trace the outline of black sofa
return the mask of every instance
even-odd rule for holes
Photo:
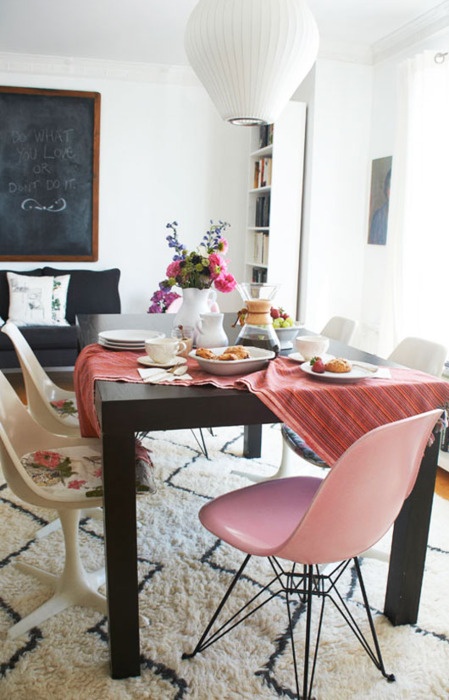
[[[17,270],[0,270],[0,316],[5,322],[8,318],[9,302],[9,286],[6,272],[10,271],[20,275],[37,276],[55,276],[71,274],[67,295],[66,318],[70,325],[66,326],[20,326],[21,331],[31,346],[41,364],[45,367],[70,367],[74,365],[79,350],[77,337],[76,314],[107,313],[121,313],[121,305],[119,289],[120,270],[116,268],[106,270],[62,269],[44,267],[27,271]],[[0,370],[20,367],[13,345],[5,333],[0,333]]]

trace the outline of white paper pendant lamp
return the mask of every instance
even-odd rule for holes
[[[304,0],[200,0],[188,20],[185,37],[185,48],[190,64],[207,91],[222,117],[229,122],[245,125],[274,122],[315,62],[318,51],[319,39],[317,26],[313,16]]]

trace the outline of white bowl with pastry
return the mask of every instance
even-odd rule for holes
[[[263,368],[276,356],[275,352],[252,346],[238,346],[232,346],[212,348],[198,348],[189,353],[189,357],[197,361],[201,369],[211,374],[223,376],[228,376],[253,372]]]
[[[301,370],[310,376],[322,380],[338,382],[345,382],[349,383],[375,376],[377,369],[373,366],[365,366],[344,358],[332,358],[325,362],[318,372],[313,368],[314,362],[308,361],[300,365]]]

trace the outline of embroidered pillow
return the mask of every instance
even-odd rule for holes
[[[35,277],[17,274],[12,272],[7,272],[10,298],[8,318],[18,326],[37,325],[69,325],[65,318],[68,286],[70,279],[70,275],[54,277],[47,276]]]

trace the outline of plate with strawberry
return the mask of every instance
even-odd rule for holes
[[[351,361],[344,358],[331,358],[323,356],[324,357],[315,357],[308,361],[301,364],[301,370],[310,376],[328,381],[352,383],[373,376],[373,369],[352,363]]]

